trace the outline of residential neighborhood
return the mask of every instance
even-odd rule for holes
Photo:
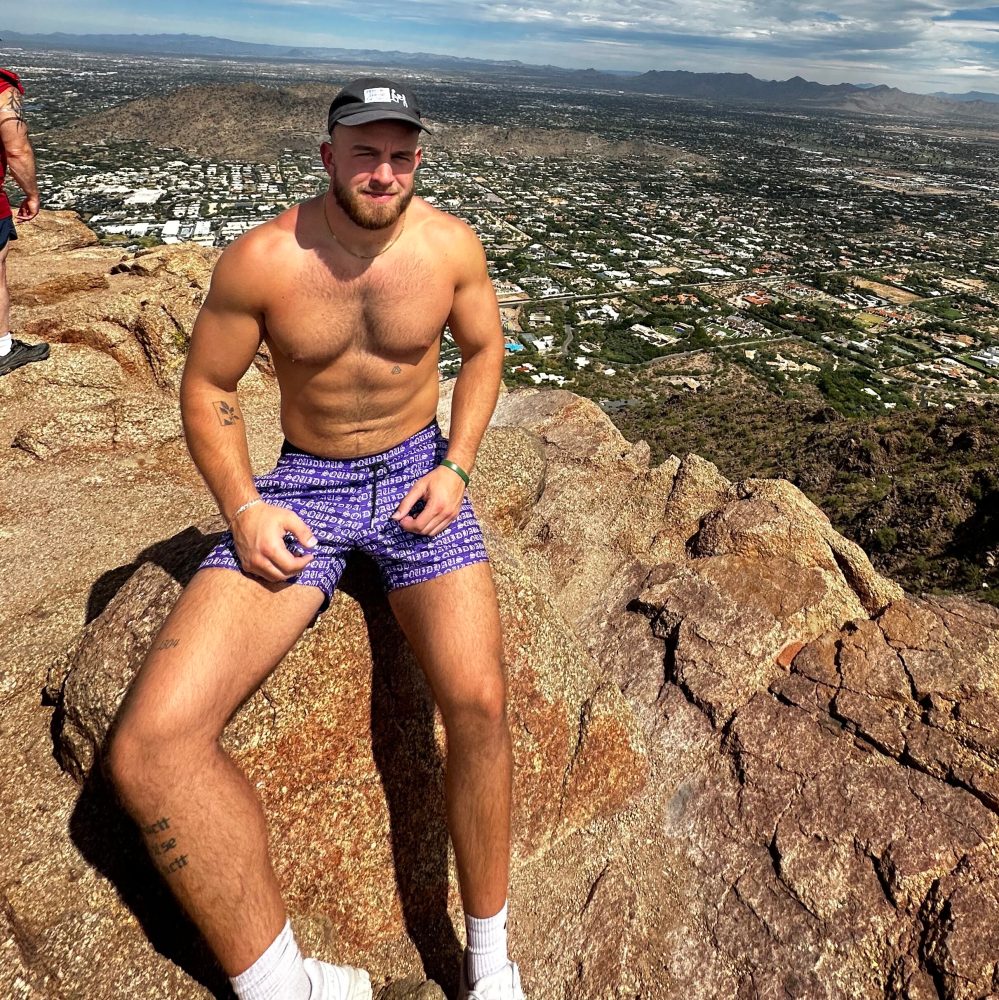
[[[430,77],[416,82],[446,137],[427,136],[417,187],[426,201],[469,222],[485,247],[501,308],[510,384],[569,386],[612,409],[627,400],[706,388],[704,378],[682,370],[684,359],[711,353],[754,373],[779,393],[805,381],[825,393],[831,384],[849,382],[852,407],[873,412],[911,406],[946,406],[999,392],[999,252],[994,227],[986,224],[999,202],[999,178],[990,147],[971,126],[950,129],[917,121],[746,109],[652,95],[544,92],[535,87],[500,89]],[[109,110],[167,88],[260,77],[260,67],[188,59],[175,66],[150,57],[72,56],[23,53],[46,207],[77,211],[103,240],[134,249],[184,240],[221,248],[250,228],[326,187],[318,152],[321,122],[313,141],[279,147],[271,161],[193,155],[181,136],[162,135],[158,141],[91,136],[67,156],[57,140],[79,93],[98,95],[85,110]],[[567,141],[562,152],[489,148],[475,130],[543,127],[556,111]],[[613,156],[585,155],[586,135],[599,119],[601,139],[615,142]],[[445,329],[440,364],[443,378],[458,370],[459,352]]]

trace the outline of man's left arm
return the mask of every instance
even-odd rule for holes
[[[40,204],[34,153],[29,140],[27,123],[24,114],[22,94],[15,88],[9,88],[0,94],[0,137],[11,175],[25,195],[19,208],[17,218],[19,222],[30,222],[38,213]]]
[[[471,473],[480,443],[495,407],[502,376],[504,343],[496,295],[488,273],[485,255],[479,240],[467,226],[460,222],[460,238],[455,257],[458,272],[448,325],[461,354],[462,364],[453,389],[448,452],[445,459],[460,467],[467,474]],[[458,515],[465,488],[464,479],[452,468],[442,465],[413,485],[394,516],[406,530],[433,536],[443,530]],[[405,514],[418,499],[425,499],[426,506],[416,518]]]

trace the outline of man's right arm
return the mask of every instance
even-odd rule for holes
[[[243,569],[267,580],[281,581],[302,570],[312,556],[293,557],[284,543],[284,535],[291,531],[306,548],[315,544],[311,530],[292,512],[260,502],[252,476],[246,436],[237,393],[238,382],[252,362],[264,333],[263,304],[253,238],[243,238],[225,251],[216,266],[208,296],[195,322],[181,386],[181,413],[189,451],[231,529]]]
[[[34,153],[29,140],[27,124],[24,115],[22,94],[15,88],[9,88],[0,95],[0,138],[11,174],[25,196],[18,211],[18,222],[28,222],[37,215],[40,205],[36,174]]]

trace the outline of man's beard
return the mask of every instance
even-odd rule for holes
[[[340,182],[334,173],[331,182],[331,190],[337,204],[355,224],[368,230],[378,230],[387,228],[393,225],[407,208],[415,193],[415,184],[408,189],[400,192],[395,201],[385,204],[370,203],[363,195]]]

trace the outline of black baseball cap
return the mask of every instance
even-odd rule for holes
[[[334,99],[329,109],[328,130],[331,134],[335,125],[355,126],[381,120],[398,120],[429,132],[421,120],[421,114],[415,95],[405,86],[384,78],[367,77],[354,80],[343,87]]]

